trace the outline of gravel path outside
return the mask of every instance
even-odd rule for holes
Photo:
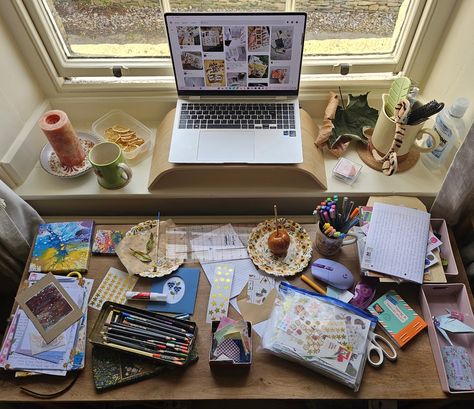
[[[71,43],[101,43],[105,42],[122,44],[131,43],[161,43],[166,39],[163,24],[162,14],[160,8],[142,7],[129,7],[125,8],[118,6],[99,7],[76,1],[67,3],[63,0],[55,2],[56,10],[61,18],[64,29],[68,35]],[[336,13],[328,11],[313,11],[308,13],[307,34],[307,40],[334,38],[391,37],[397,17],[395,13],[379,12],[367,12],[363,11],[351,12],[347,11]]]

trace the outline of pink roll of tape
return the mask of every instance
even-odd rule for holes
[[[80,141],[65,112],[58,110],[51,110],[53,111],[48,111],[40,118],[39,125],[46,136],[62,165],[69,167],[78,166],[85,160],[85,153],[82,148]]]

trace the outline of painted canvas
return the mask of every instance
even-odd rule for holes
[[[116,245],[120,242],[122,238],[122,234],[120,231],[106,230],[97,230],[95,234],[94,245],[93,243],[92,252],[95,254],[115,254],[115,249]]]
[[[33,250],[29,268],[29,272],[52,272],[58,274],[64,274],[72,271],[87,272],[88,264],[91,252],[91,245],[94,223],[91,219],[86,221],[80,221],[40,224]]]

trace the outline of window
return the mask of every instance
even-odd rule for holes
[[[416,32],[425,14],[437,4],[436,0],[269,0],[246,2],[182,0],[13,0],[26,6],[27,15],[32,21],[44,48],[60,77],[83,77],[112,76],[112,66],[127,67],[122,72],[127,76],[172,76],[172,71],[162,13],[172,11],[306,11],[308,15],[305,45],[303,75],[334,74],[336,66],[343,63],[350,65],[350,73],[397,73],[403,69],[410,49],[415,49]]]

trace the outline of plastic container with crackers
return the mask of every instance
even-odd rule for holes
[[[102,139],[114,142],[121,146],[124,155],[127,160],[140,160],[144,157],[144,153],[151,149],[153,142],[153,134],[151,130],[143,124],[131,116],[124,112],[119,110],[113,110],[96,120],[92,125],[92,131]]]

